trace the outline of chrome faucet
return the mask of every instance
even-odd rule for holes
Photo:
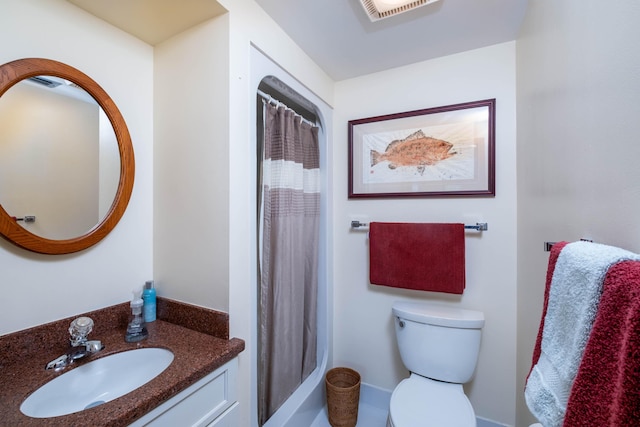
[[[72,321],[69,328],[70,338],[70,343],[71,347],[67,353],[55,359],[47,364],[45,369],[53,369],[58,370],[64,368],[76,360],[99,351],[104,348],[100,340],[87,340],[88,334],[92,331],[94,323],[92,319],[88,317],[80,317]]]

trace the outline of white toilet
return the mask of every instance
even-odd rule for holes
[[[401,381],[392,393],[387,427],[476,427],[475,414],[470,402],[464,393],[462,385],[472,378],[478,358],[481,336],[481,330],[484,325],[484,316],[482,312],[423,303],[407,302],[396,302],[392,309],[394,317],[397,342],[403,363],[410,372],[410,377]]]

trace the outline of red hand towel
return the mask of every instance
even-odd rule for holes
[[[375,223],[370,224],[369,238],[370,260],[370,283],[380,285],[418,290],[462,294],[465,287],[465,257],[464,224],[391,223]]]
[[[640,261],[624,261],[610,267],[604,280],[603,291],[594,323],[569,399],[564,423],[564,427],[585,426],[640,427]]]
[[[543,308],[541,320],[532,358],[532,365],[530,369],[529,376],[534,366],[538,363],[541,351],[541,345],[544,326],[544,320],[546,316],[547,309],[549,298],[549,293],[555,266],[561,251],[569,242],[564,241],[556,243],[552,247],[550,253],[546,278],[544,297]]]

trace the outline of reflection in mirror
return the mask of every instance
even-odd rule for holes
[[[124,214],[132,193],[135,171],[133,148],[127,126],[118,108],[106,92],[90,77],[69,65],[48,59],[26,58],[0,65],[0,236],[22,248],[44,254],[66,254],[80,251],[95,245],[111,232]],[[57,87],[57,91],[46,91],[30,80],[34,78]],[[35,221],[17,221],[34,217]],[[65,91],[69,96],[57,95]],[[31,102],[37,96],[38,102]]]
[[[107,214],[116,194],[119,178],[120,164],[117,141],[112,127],[106,115],[97,102],[83,89],[67,80],[52,76],[37,76],[21,81],[5,93],[0,100],[0,192],[3,206],[9,215],[17,217],[36,216],[36,222],[19,221],[20,225],[39,236],[57,240],[68,239],[84,235],[96,226]]]

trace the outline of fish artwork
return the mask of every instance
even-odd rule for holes
[[[458,153],[455,151],[451,151],[453,144],[443,140],[425,136],[422,130],[418,130],[404,139],[392,141],[387,147],[383,153],[373,150],[370,153],[371,167],[384,161],[389,161],[388,168],[393,169],[404,166],[415,167],[421,175],[424,171],[426,166],[434,165],[438,162],[449,158]]]

